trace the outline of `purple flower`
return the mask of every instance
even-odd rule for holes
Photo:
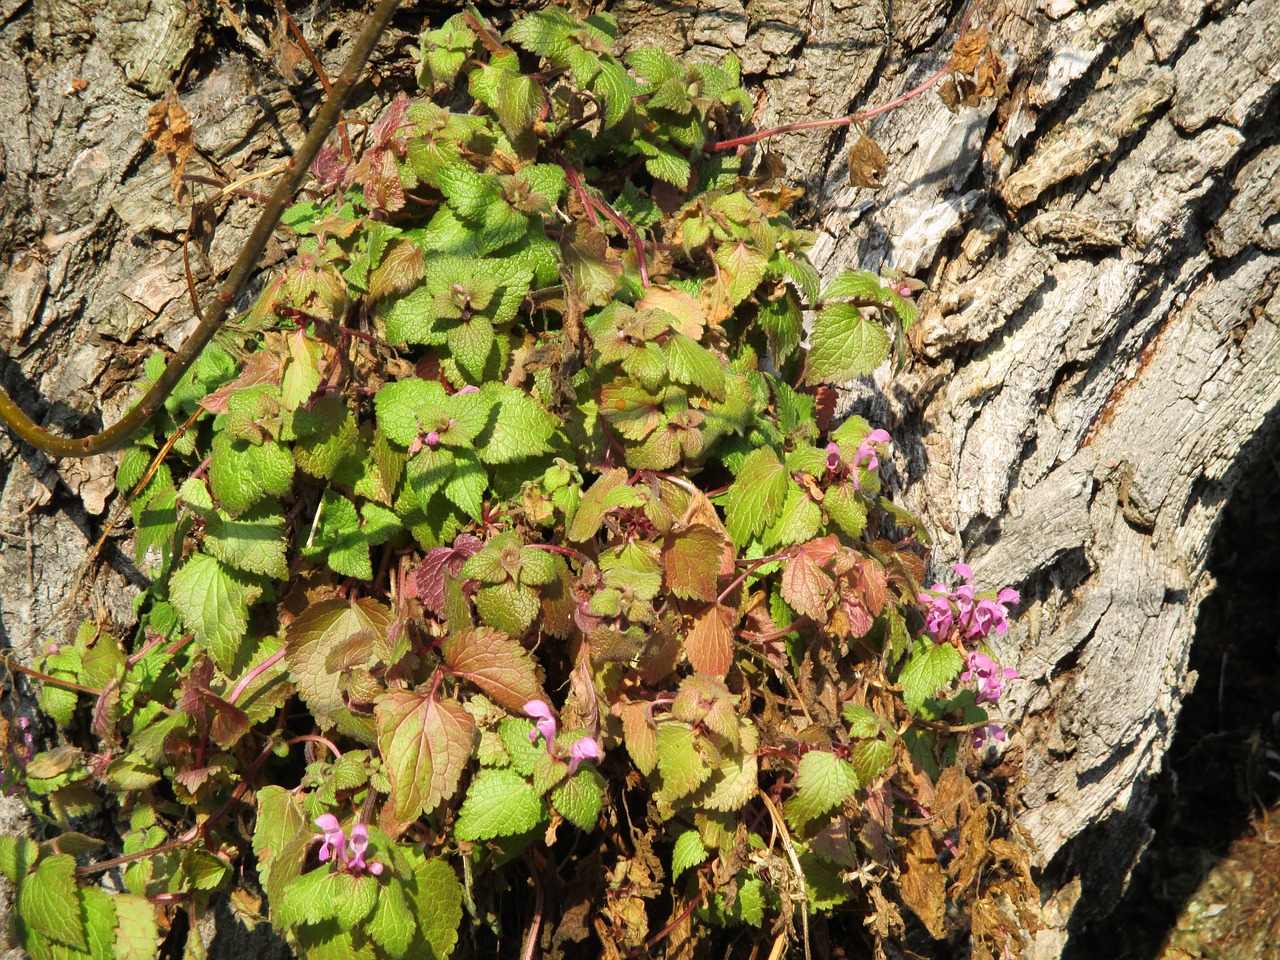
[[[579,766],[584,760],[597,761],[602,757],[598,745],[592,737],[582,737],[571,746],[568,776],[573,776]]]
[[[320,861],[326,862],[332,859],[338,870],[356,876],[367,874],[378,876],[384,871],[384,864],[376,861],[366,862],[365,854],[369,846],[368,827],[360,822],[351,828],[348,853],[348,839],[337,817],[332,814],[325,814],[315,819],[315,824],[323,831],[316,839],[323,838],[324,842],[318,854]]]
[[[325,814],[315,819],[314,824],[321,829],[324,842],[319,852],[319,859],[323,862],[327,862],[332,857],[336,859],[341,858],[345,851],[346,838],[339,821],[333,814]]]
[[[985,745],[988,735],[997,741],[1002,742],[1006,740],[1006,734],[1002,726],[997,723],[991,723],[974,731],[973,746],[976,749],[980,749]]]
[[[887,443],[891,441],[890,435],[882,429],[877,429],[870,432],[857,449],[854,459],[854,466],[862,466],[862,461],[867,461],[865,467],[869,471],[874,471],[878,469],[879,463],[876,450],[872,445],[876,443]]]
[[[871,431],[862,442],[855,453],[852,464],[854,484],[855,488],[860,488],[859,468],[863,468],[874,473],[879,467],[878,456],[873,444],[890,442],[890,435],[882,429],[877,429]]]
[[[467,394],[479,392],[479,386],[469,384],[464,386],[457,391],[458,394]]]
[[[831,442],[826,445],[825,450],[827,455],[826,464],[828,471],[836,475],[843,473],[844,467],[841,457],[838,444]]]
[[[557,733],[557,723],[548,704],[541,700],[532,700],[525,704],[524,709],[525,714],[536,720],[536,729],[529,732],[529,740],[535,744],[540,734],[543,738],[548,752],[552,752]]]
[[[959,678],[964,682],[976,681],[978,685],[977,702],[996,702],[1002,694],[1006,680],[1020,677],[1017,671],[1010,668],[1003,668],[987,654],[971,651],[968,656],[967,663],[968,668]]]
[[[950,636],[954,620],[954,614],[950,594],[942,583],[935,583],[928,593],[919,593],[919,601],[928,605],[926,616],[926,627],[939,641]]]
[[[438,431],[432,430],[426,434],[425,441],[427,446],[434,450],[439,445],[440,439]]]
[[[384,864],[375,861],[370,863],[365,862],[364,855],[369,845],[368,830],[364,824],[357,824],[351,829],[350,844],[353,855],[347,863],[348,872],[358,875],[365,872],[378,876],[383,872]]]

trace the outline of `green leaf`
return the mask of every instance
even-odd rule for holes
[[[819,750],[810,750],[799,761],[795,783],[796,794],[786,802],[785,810],[788,821],[798,830],[838,806],[858,788],[859,781],[852,765],[834,754]]]
[[[538,758],[546,753],[540,743],[536,744],[528,738],[534,727],[532,721],[519,717],[506,717],[499,723],[499,734],[504,748],[510,759],[512,768],[523,777],[531,776]]]
[[[378,427],[386,437],[401,446],[408,447],[419,434],[437,428],[437,422],[446,416],[446,393],[438,381],[411,378],[384,385],[373,398]]]
[[[552,791],[550,798],[552,807],[569,822],[585,831],[591,831],[596,827],[603,801],[605,783],[603,778],[593,766],[585,765]]]
[[[84,953],[88,952],[89,947],[74,876],[75,858],[69,854],[57,854],[40,860],[34,872],[18,879],[17,915],[22,924],[44,937]]]
[[[926,701],[935,697],[940,689],[950,684],[959,675],[965,660],[957,649],[949,644],[938,645],[926,636],[917,643],[899,678],[899,682],[903,688],[903,698],[910,712],[918,714]]]
[[[555,7],[542,10],[532,11],[517,19],[505,36],[507,40],[543,57],[556,66],[567,66],[569,49],[574,45],[570,38],[581,28],[578,22],[565,10]]]
[[[375,707],[378,723],[379,746],[391,783],[395,817],[408,822],[431,811],[454,793],[474,746],[475,729],[469,713],[458,703],[393,689]]]
[[[472,450],[460,449],[455,451],[453,473],[445,483],[443,489],[445,496],[475,521],[480,522],[483,518],[483,508],[484,496],[489,489],[489,475]]]
[[[672,331],[663,349],[666,358],[669,375],[672,381],[695,386],[717,400],[725,400],[726,392],[723,362],[700,344],[678,332]]]
[[[417,931],[417,926],[401,885],[397,883],[387,883],[378,892],[376,904],[372,915],[364,929],[368,936],[392,957],[403,956]]]
[[[39,853],[39,846],[30,838],[14,835],[0,835],[0,872],[12,883],[17,884],[19,877],[26,877],[30,868],[37,860]]]
[[[688,159],[668,145],[654,145],[638,140],[637,145],[647,156],[645,163],[646,169],[654,178],[668,182],[677,189],[683,191],[688,184],[692,173],[692,169]]]
[[[209,479],[214,497],[233,515],[239,515],[264,498],[270,496],[282,497],[290,492],[295,471],[295,461],[288,449],[270,441],[255,446],[247,441],[234,439],[229,431],[224,430],[215,434],[212,444],[209,472]]]
[[[143,897],[128,893],[117,893],[112,897],[116,914],[116,926],[114,952],[115,960],[153,960],[157,957],[160,940],[155,907]]]
[[[625,119],[631,111],[635,97],[639,91],[639,87],[623,67],[612,59],[600,58],[600,71],[592,85],[593,89],[604,101],[604,128],[609,129]]]
[[[332,878],[336,888],[334,897],[336,918],[341,929],[349,930],[366,919],[372,912],[379,896],[380,890],[378,879],[370,875],[355,876],[335,873]]]
[[[355,417],[342,397],[326,396],[318,398],[307,408],[297,410],[293,415],[292,429],[296,438],[293,448],[295,461],[303,472],[320,479],[332,477],[345,457],[351,453],[357,442],[358,429]]]
[[[230,672],[241,648],[248,623],[248,608],[260,595],[261,589],[211,556],[197,553],[191,556],[170,578],[169,599],[186,627],[193,632],[196,645],[207,652],[223,672]]]
[[[845,271],[836,277],[827,287],[822,296],[823,303],[834,300],[853,300],[882,305],[888,304],[890,291],[878,275],[867,271]]]
[[[135,513],[136,538],[136,555],[138,563],[142,564],[148,553],[154,548],[160,553],[162,565],[168,558],[177,524],[177,491],[171,486],[147,497],[145,504]]]
[[[711,768],[697,747],[695,734],[689,724],[668,720],[657,724],[658,769],[662,779],[662,794],[671,801],[687,795],[703,784],[711,774]]]
[[[480,394],[497,406],[497,415],[475,439],[475,447],[481,461],[487,464],[504,464],[547,453],[550,448],[548,442],[558,425],[557,419],[522,390],[502,384],[485,384],[481,389]]]
[[[479,772],[469,788],[455,825],[455,835],[458,839],[471,841],[518,835],[534,828],[543,820],[544,812],[542,802],[530,783],[511,769],[484,769]]]
[[[852,538],[859,538],[865,529],[867,519],[866,508],[850,480],[827,488],[824,500],[824,506],[830,519]]]
[[[117,925],[116,898],[99,888],[88,887],[79,892],[80,910],[84,917],[88,943],[87,953],[94,960],[118,960],[120,954],[115,948],[117,937]]]
[[[300,804],[289,790],[269,784],[259,790],[257,796],[257,815],[252,844],[258,863],[259,880],[273,908],[273,917],[277,905],[282,902],[285,887],[299,876],[306,851],[311,842],[312,830],[303,813]]]
[[[870,709],[852,702],[845,704],[841,715],[849,725],[849,735],[856,739],[865,739],[879,736],[884,730],[883,721]],[[861,782],[868,783],[867,778],[861,778]]]
[[[512,710],[520,710],[531,700],[545,699],[545,694],[538,679],[536,661],[524,647],[502,631],[478,627],[447,638],[441,646],[441,652],[450,670],[468,679],[499,704]]]
[[[232,518],[223,511],[218,511],[207,518],[202,546],[203,550],[226,565],[250,573],[265,575],[282,580],[288,579],[288,567],[286,559],[285,518],[278,501],[266,500],[245,511],[239,518]]]
[[[872,372],[889,356],[890,340],[888,332],[880,324],[866,319],[858,308],[838,302],[824,308],[817,316],[811,336],[811,344],[806,382],[812,384],[845,382]]]
[[[475,593],[476,610],[484,622],[512,636],[520,636],[530,627],[540,611],[540,602],[537,594],[531,589],[521,586],[512,580],[498,585],[483,587]]]
[[[725,504],[727,529],[735,544],[741,546],[765,529],[777,519],[792,483],[785,468],[772,448],[762,447],[751,452],[744,459],[734,483],[727,492]]]
[[[444,859],[432,859],[414,867],[409,890],[416,908],[414,912],[427,950],[413,950],[407,956],[429,960],[444,960],[453,952],[462,924],[462,903],[464,891],[453,870]]]
[[[675,882],[685,871],[705,862],[709,855],[697,830],[687,830],[676,839],[672,854],[672,881]]]
[[[869,785],[883,774],[893,757],[893,746],[882,740],[866,740],[854,746],[851,757],[860,784]]]
[[[342,694],[344,677],[341,672],[330,668],[328,658],[332,652],[358,643],[368,647],[368,663],[386,652],[390,627],[394,617],[390,608],[369,597],[351,601],[335,598],[312,604],[290,622],[285,633],[287,649],[285,662],[299,694],[322,729],[331,728],[346,705]]]

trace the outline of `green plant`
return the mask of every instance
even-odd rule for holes
[[[811,916],[864,919],[876,944],[903,933],[905,905],[935,938],[967,929],[980,956],[1018,947],[1035,899],[1028,864],[1006,810],[1006,781],[984,775],[971,743],[1001,735],[981,703],[996,700],[1006,675],[982,646],[1004,628],[1012,591],[976,596],[972,583],[922,593],[926,549],[908,513],[883,496],[877,463],[889,436],[855,416],[832,429],[812,390],[873,371],[916,318],[909,286],[864,272],[846,272],[823,288],[804,253],[810,238],[786,212],[794,192],[742,176],[740,155],[713,148],[749,111],[736,64],[683,64],[657,49],[611,54],[616,27],[607,15],[578,20],[553,7],[521,18],[501,37],[476,14],[464,12],[422,35],[418,79],[427,97],[399,96],[370,132],[359,157],[328,146],[314,163],[311,198],[290,208],[283,221],[299,235],[298,256],[203,353],[123,456],[116,480],[131,501],[138,565],[152,578],[130,647],[103,625],[51,650],[35,670],[46,679],[41,706],[64,729],[91,705],[89,750],[69,745],[33,756],[19,746],[9,765],[49,824],[65,827],[105,795],[124,823],[121,856],[77,865],[100,842],[69,830],[46,842],[0,837],[0,870],[17,884],[16,938],[36,957],[149,955],[174,906],[205,910],[211,896],[231,890],[236,907],[253,918],[265,893],[271,924],[305,957],[448,956],[467,913],[474,952],[527,922],[525,954],[594,937],[591,954],[638,955],[678,933],[682,939],[744,924],[807,944]],[[76,877],[121,867],[124,893],[77,885]],[[532,921],[519,921],[516,877],[533,882]],[[546,912],[545,886],[568,886],[559,916]]]

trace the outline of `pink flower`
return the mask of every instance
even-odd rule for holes
[[[469,384],[464,386],[457,391],[458,394],[467,394],[479,392],[479,386]]]
[[[861,466],[863,460],[867,461],[865,468],[869,471],[874,471],[878,469],[879,463],[876,450],[872,445],[876,443],[887,443],[891,441],[890,435],[882,429],[877,429],[871,431],[857,449],[854,459],[855,467]]]
[[[831,442],[826,445],[825,450],[827,455],[826,464],[828,471],[835,475],[839,475],[844,472],[844,466],[842,461],[838,444]]]
[[[1010,668],[1003,668],[987,654],[971,651],[968,656],[967,663],[968,668],[959,678],[964,682],[976,681],[978,685],[977,702],[989,702],[994,703],[999,699],[1007,680],[1020,677],[1017,671]]]
[[[536,743],[540,734],[543,738],[549,753],[554,747],[558,727],[550,707],[544,700],[532,700],[525,704],[524,711],[527,716],[536,719],[535,730],[530,731],[529,736],[530,741]]]
[[[425,441],[427,446],[434,450],[439,445],[440,439],[438,431],[432,430],[426,434]]]
[[[1006,740],[1006,734],[1002,726],[997,723],[991,723],[974,731],[973,746],[976,749],[980,749],[985,745],[988,735],[997,741],[1002,742]]]
[[[340,858],[344,853],[346,838],[339,821],[337,817],[332,814],[325,814],[315,819],[315,823],[322,831],[323,844],[319,852],[319,859],[323,862],[327,862],[331,857]]]
[[[853,459],[853,477],[855,488],[860,488],[859,468],[864,468],[871,472],[877,471],[879,464],[877,452],[873,444],[890,442],[891,438],[887,432],[881,429],[871,431],[859,446]]]
[[[926,628],[938,639],[944,639],[950,635],[954,620],[954,611],[952,606],[950,593],[942,583],[936,583],[930,588],[931,592],[919,594],[919,600],[928,606],[926,617]]]
[[[568,776],[573,776],[579,766],[584,760],[597,761],[602,757],[598,745],[592,737],[582,737],[571,746]]]
[[[381,875],[385,866],[377,861],[366,864],[364,855],[369,845],[368,830],[364,824],[357,824],[351,829],[350,844],[353,855],[348,862],[348,871],[356,875],[367,872],[375,876]]]
[[[324,842],[318,855],[321,862],[333,861],[339,871],[355,876],[366,874],[380,876],[384,869],[384,864],[376,861],[366,863],[365,854],[369,846],[368,827],[360,822],[351,828],[348,853],[348,839],[337,817],[332,814],[324,814],[313,821],[323,832],[316,839],[323,838]]]

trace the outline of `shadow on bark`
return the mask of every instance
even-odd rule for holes
[[[1189,660],[1199,679],[1187,699],[1163,771],[1151,787],[1155,802],[1149,821],[1154,834],[1123,893],[1114,885],[1091,883],[1089,870],[1082,869],[1083,894],[1071,926],[1065,960],[1104,957],[1120,960],[1150,960],[1171,954],[1169,939],[1177,931],[1194,931],[1201,908],[1197,905],[1212,871],[1229,878],[1205,913],[1233,911],[1244,894],[1227,860],[1251,860],[1245,846],[1280,799],[1280,712],[1275,693],[1280,687],[1280,653],[1273,613],[1280,576],[1280,437],[1273,432],[1266,449],[1257,457],[1226,510],[1213,543],[1209,569],[1219,585],[1201,611]],[[1072,847],[1122,855],[1102,838],[1081,836]],[[1247,935],[1246,925],[1269,921],[1244,917],[1235,920],[1234,935]],[[1205,932],[1204,955],[1215,955]]]

